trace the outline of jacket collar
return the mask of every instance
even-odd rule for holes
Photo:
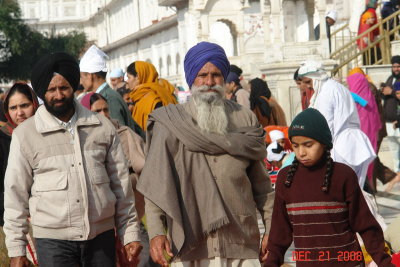
[[[41,133],[54,132],[54,131],[63,130],[64,128],[56,121],[51,113],[49,113],[44,105],[41,105],[38,109],[34,117],[37,131]],[[74,100],[75,109],[76,115],[76,126],[89,125],[96,125],[100,124],[100,121],[94,113],[90,111],[85,108],[75,99]]]

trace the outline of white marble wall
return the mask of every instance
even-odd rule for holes
[[[89,39],[105,50],[109,57],[109,69],[120,68],[124,69],[135,60],[149,61],[153,63],[162,77],[169,79],[172,83],[185,86],[183,68],[183,61],[187,50],[198,42],[212,39],[227,49],[231,63],[238,65],[244,70],[244,76],[249,79],[265,75],[272,91],[285,110],[289,122],[299,109],[299,97],[292,79],[295,70],[303,59],[326,59],[329,55],[327,40],[324,36],[324,29],[321,30],[321,41],[311,41],[314,27],[324,18],[327,10],[336,8],[339,12],[339,21],[346,21],[352,13],[348,10],[353,4],[353,0],[187,0],[187,7],[170,7],[158,6],[158,0],[19,0],[23,14],[39,31],[46,32],[64,33],[74,29],[83,29]]]

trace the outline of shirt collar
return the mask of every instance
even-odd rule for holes
[[[57,118],[58,117],[53,116],[53,117],[57,122],[59,125],[67,129],[70,128],[76,123],[76,119],[77,115],[76,114],[76,110],[73,115],[69,121],[67,122],[62,121]]]
[[[107,85],[107,82],[105,82],[97,88],[96,93],[100,93]]]

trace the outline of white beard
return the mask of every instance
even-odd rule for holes
[[[195,106],[197,110],[197,115],[196,119],[199,126],[201,130],[210,133],[214,133],[222,135],[226,134],[228,125],[228,117],[225,110],[223,97],[225,91],[222,86],[218,85],[211,87],[205,85],[200,87],[192,86],[192,97],[194,101]],[[206,92],[211,89],[217,92]]]

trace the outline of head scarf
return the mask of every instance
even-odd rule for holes
[[[55,73],[59,74],[65,78],[69,83],[74,91],[78,88],[80,80],[80,76],[79,67],[77,61],[71,55],[61,52],[50,54],[45,56],[40,59],[33,68],[31,76],[31,80],[32,86],[37,95],[44,101],[44,96],[53,77]]]
[[[370,76],[365,74],[363,70],[359,67],[357,67],[353,68],[353,69],[349,71],[348,76],[350,76],[357,73],[364,75],[367,79],[369,83],[373,83],[373,82]]]
[[[190,88],[191,88],[194,81],[197,75],[200,70],[206,63],[210,62],[216,66],[221,72],[223,76],[225,81],[229,73],[230,68],[230,64],[228,59],[223,48],[215,43],[205,42],[201,42],[191,48],[187,53],[184,60],[184,65],[185,75],[186,81]]]
[[[361,17],[361,22],[362,24],[366,24],[366,21],[371,18],[375,18],[376,20],[376,14],[375,14],[370,10],[368,10],[364,12]]]
[[[313,88],[314,92],[310,100],[310,104],[309,107],[313,107],[313,106],[318,95],[321,89],[323,84],[327,81],[329,77],[325,70],[324,70],[323,66],[321,62],[309,60],[302,63],[299,69],[299,77],[305,77],[309,78],[313,80]]]
[[[108,61],[108,56],[96,46],[92,45],[86,52],[83,56],[80,61],[79,67],[81,72],[93,73],[102,72],[107,72],[108,70],[106,63],[107,59]]]
[[[37,97],[35,93],[31,88],[30,86],[25,83],[20,83],[16,82],[5,94],[5,99],[4,97],[3,107],[6,119],[7,119],[7,123],[2,128],[1,126],[1,131],[10,136],[11,136],[13,131],[17,126],[12,120],[10,116],[8,111],[8,107],[6,105],[7,101],[9,104],[9,99],[14,91],[15,86],[19,84],[21,85],[25,85],[28,90],[29,87],[29,93],[31,94],[32,98],[33,106],[35,113],[39,105]]]
[[[95,93],[93,92],[89,92],[91,93],[86,94],[81,100],[80,102],[82,106],[83,106],[89,110],[91,110],[90,104],[90,100],[91,96]]]
[[[251,86],[250,97],[250,106],[251,110],[254,110],[257,106],[264,117],[270,118],[271,114],[271,108],[267,100],[270,99],[271,95],[271,91],[269,90],[268,85],[266,82],[259,78],[254,79],[250,81]]]
[[[271,141],[272,142],[276,141],[280,139],[284,139],[285,137],[283,132],[278,130],[273,130],[269,132],[269,134]]]
[[[336,22],[337,20],[338,14],[336,10],[331,10],[327,13],[326,17],[328,17],[332,19]]]
[[[135,104],[132,116],[142,129],[146,131],[148,116],[155,108],[158,103],[160,103],[164,106],[177,103],[175,96],[173,94],[175,89],[167,80],[158,78],[158,74],[154,66],[150,63],[142,61],[135,61],[135,68],[139,81],[139,85],[130,93],[130,97]]]
[[[376,8],[377,0],[366,0],[366,8]]]
[[[358,95],[362,98],[368,102],[366,106],[356,105],[360,121],[360,127],[363,132],[367,135],[376,153],[377,152],[378,132],[381,127],[381,122],[380,115],[376,101],[374,95],[370,89],[368,81],[364,75],[359,73],[356,73],[347,77],[347,82],[349,86],[350,91]]]

